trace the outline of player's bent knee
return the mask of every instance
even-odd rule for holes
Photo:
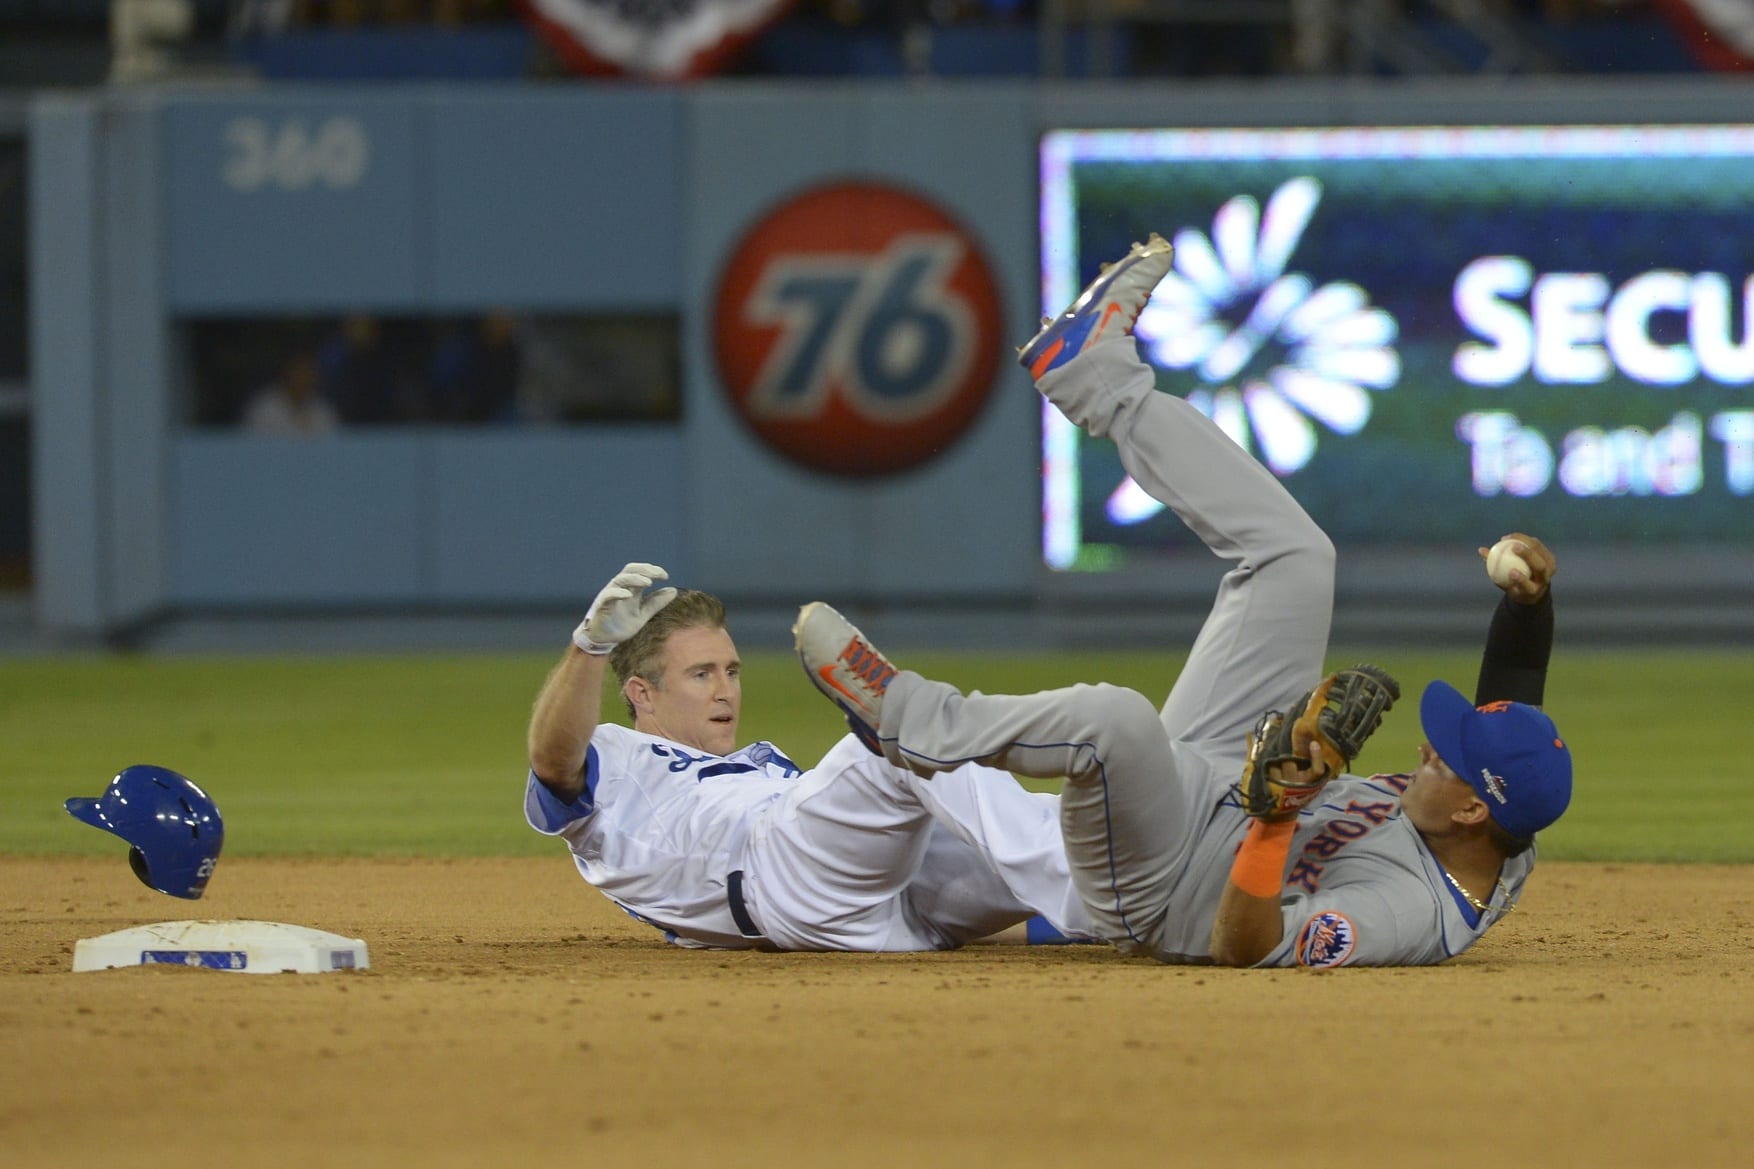
[[[1105,682],[1075,684],[1068,690],[1066,706],[1082,715],[1095,714],[1104,719],[1132,717],[1134,707],[1142,706],[1150,710],[1151,704],[1141,693],[1128,687]]]
[[[1163,738],[1163,731],[1156,705],[1136,690],[1107,683],[1077,684],[1069,693],[1068,712],[1077,725],[1089,729],[1092,737],[1111,744],[1135,742],[1142,738],[1153,741]]]
[[[1333,580],[1338,556],[1332,540],[1313,520],[1303,517],[1301,522],[1283,532],[1283,542],[1257,556],[1255,565],[1257,572],[1271,572],[1278,576],[1291,571],[1301,580]]]
[[[1299,508],[1294,516],[1288,516],[1282,529],[1284,541],[1284,555],[1293,556],[1332,563],[1336,557],[1333,541],[1315,520]]]
[[[1311,566],[1312,570],[1318,570],[1326,577],[1333,577],[1338,555],[1331,538],[1311,521],[1295,554]]]

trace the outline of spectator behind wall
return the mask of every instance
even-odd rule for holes
[[[517,421],[518,395],[523,363],[516,318],[498,310],[472,322],[457,326],[443,337],[436,346],[430,368],[430,386],[433,415],[437,421],[453,423],[505,423]]]
[[[401,423],[417,419],[422,413],[419,390],[409,375],[410,363],[387,337],[383,323],[375,316],[357,313],[344,319],[338,330],[323,343],[318,354],[323,393],[337,408],[348,425],[375,425]]]
[[[258,391],[246,405],[241,420],[243,429],[256,434],[286,437],[313,437],[334,433],[341,425],[340,416],[331,403],[321,395],[318,362],[313,354],[302,351],[295,354],[284,363],[276,379]]]

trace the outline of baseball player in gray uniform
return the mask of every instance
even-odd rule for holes
[[[982,776],[979,766],[951,770],[930,783],[876,756],[850,734],[807,772],[767,741],[737,747],[741,697],[740,661],[719,600],[705,593],[658,586],[668,575],[656,565],[634,563],[604,586],[537,697],[529,728],[525,813],[535,830],[564,840],[583,879],[680,947],[882,951],[945,949],[1035,921],[1038,936],[1091,937],[1092,926],[1071,881],[1059,835],[1057,797],[1023,791],[1006,775]],[[608,671],[613,670],[633,726],[598,723]]]
[[[1183,669],[1161,708],[1136,691],[1102,684],[1022,696],[970,694],[895,667],[832,608],[817,602],[802,609],[795,633],[809,676],[889,760],[930,776],[979,761],[1023,775],[1066,778],[1059,811],[1072,878],[1101,936],[1122,951],[1172,962],[1314,966],[1432,964],[1463,952],[1514,906],[1534,863],[1533,836],[1563,813],[1571,792],[1571,754],[1540,705],[1552,636],[1551,553],[1534,537],[1515,537],[1530,571],[1516,575],[1494,613],[1474,702],[1443,682],[1430,683],[1419,706],[1426,741],[1414,770],[1395,774],[1341,774],[1399,689],[1370,666],[1321,677],[1333,605],[1333,545],[1271,474],[1188,403],[1159,392],[1130,335],[1131,324],[1170,265],[1170,246],[1155,235],[1106,271],[1019,353],[1042,393],[1078,426],[1115,442],[1128,473],[1232,565]]]

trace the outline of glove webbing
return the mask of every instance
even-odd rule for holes
[[[1401,693],[1398,683],[1385,670],[1363,663],[1329,675],[1299,700],[1297,718],[1288,720],[1281,711],[1266,711],[1251,734],[1242,782],[1235,788],[1246,813],[1271,822],[1290,819],[1317,795],[1330,777],[1348,767]],[[1295,732],[1302,731],[1321,752],[1326,771],[1307,782],[1292,783],[1270,777],[1269,771],[1281,764],[1294,763],[1301,771],[1313,768],[1314,759],[1297,754],[1293,745]]]

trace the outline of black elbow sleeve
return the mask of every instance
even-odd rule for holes
[[[1476,704],[1507,700],[1539,706],[1543,703],[1545,682],[1553,642],[1554,624],[1552,593],[1550,589],[1539,602],[1529,605],[1515,603],[1507,596],[1502,598],[1490,625],[1475,694]]]

